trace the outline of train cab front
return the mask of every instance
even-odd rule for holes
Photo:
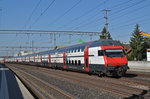
[[[105,64],[106,70],[106,75],[111,76],[119,76],[119,77],[123,76],[126,72],[128,68],[129,70],[127,58],[124,52],[123,47],[118,47],[120,48],[108,48],[104,49],[104,54],[105,52],[104,57]]]

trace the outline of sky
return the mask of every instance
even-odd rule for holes
[[[133,32],[136,24],[139,24],[140,28],[142,31],[150,34],[150,0],[0,0],[0,30],[45,30],[68,31],[76,31],[97,32],[101,32],[105,24],[105,13],[104,9],[110,10],[108,13],[108,29],[111,35],[114,40],[120,40],[121,42],[125,42],[129,43],[131,35]],[[33,40],[35,46],[54,46],[53,40],[54,38],[49,35],[29,35],[17,34],[19,35],[13,34],[0,34],[0,46],[31,46]],[[66,46],[71,45],[78,44],[78,40],[81,39],[86,42],[91,41],[97,40],[100,38],[97,36],[92,36],[85,35],[79,36],[75,35],[71,36],[71,38],[67,35],[56,35],[56,39],[57,43],[56,45],[61,46],[59,45]],[[10,55],[17,52],[21,50],[32,50],[30,49],[4,49],[0,48],[0,56],[6,55]],[[47,50],[45,49],[34,49],[37,50]]]

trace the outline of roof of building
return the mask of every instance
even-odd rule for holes
[[[150,49],[147,49],[148,52],[150,52]]]

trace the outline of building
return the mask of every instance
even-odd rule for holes
[[[147,49],[147,61],[150,61],[150,49]]]

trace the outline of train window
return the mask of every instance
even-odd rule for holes
[[[85,51],[84,50],[84,48],[81,48],[81,52]]]
[[[98,56],[104,56],[104,51],[102,50],[98,50]]]
[[[72,65],[74,65],[74,61],[72,59]]]
[[[68,61],[66,61],[66,64],[68,64]]]
[[[80,52],[80,48],[78,48],[77,51]]]
[[[79,59],[78,61],[78,65],[81,65],[81,61]]]
[[[105,55],[108,57],[123,57],[125,55],[122,49],[108,49],[106,50],[105,51]]]
[[[77,65],[77,60],[75,60],[75,65]]]
[[[71,64],[71,60],[69,60],[69,64]]]
[[[76,52],[76,49],[73,51]]]

